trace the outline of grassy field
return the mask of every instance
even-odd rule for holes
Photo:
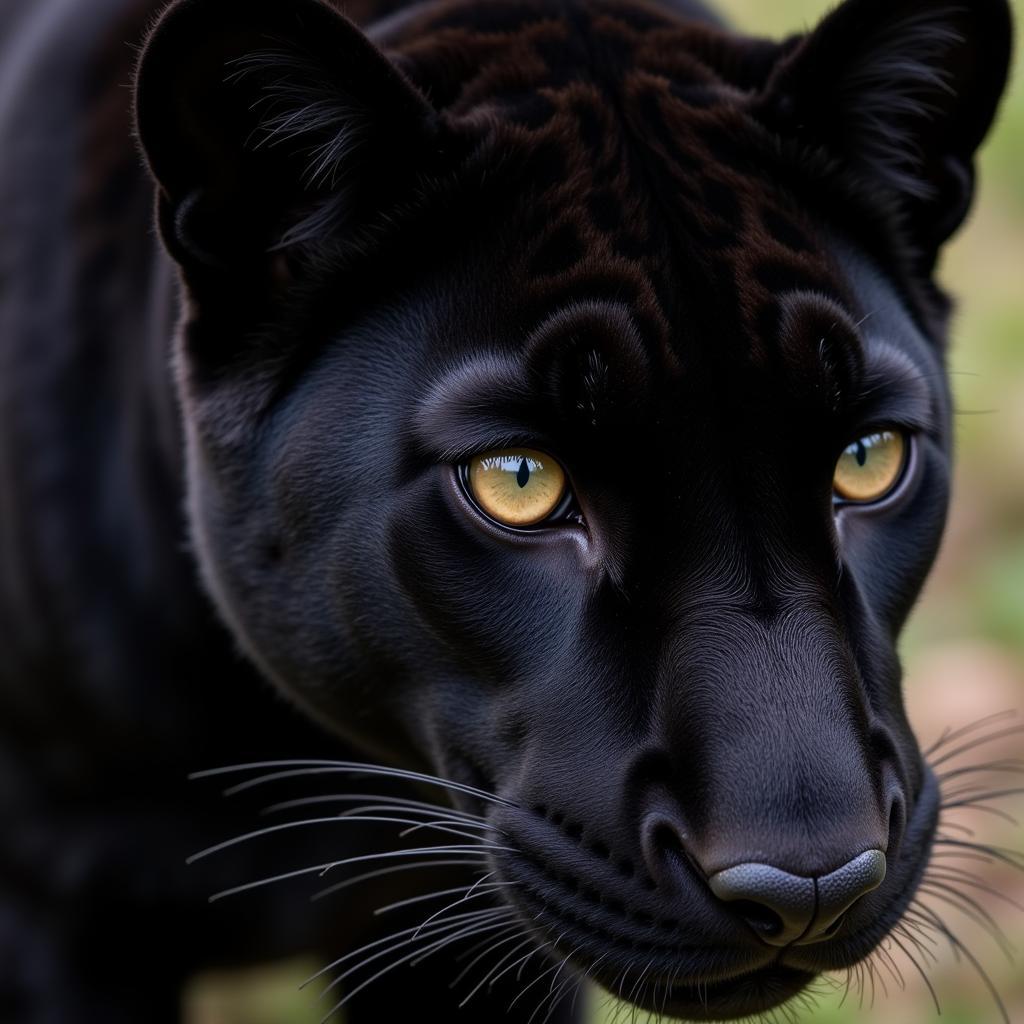
[[[957,419],[958,466],[952,518],[941,560],[905,637],[908,701],[917,733],[925,740],[937,736],[945,726],[1011,707],[1024,708],[1024,184],[1024,85],[1019,74],[997,129],[981,160],[982,198],[968,226],[948,252],[941,277],[961,299],[952,362],[959,415]],[[307,965],[285,965],[232,978],[206,978],[195,986],[190,997],[190,1024],[306,1024],[317,1020],[310,998],[294,990]],[[877,991],[873,1007],[853,994],[841,1008],[839,995],[828,996],[804,1020],[822,1024],[922,1024],[938,1020],[924,983],[903,963],[907,991],[882,971],[889,995]],[[994,1024],[999,1018],[982,985],[969,969],[944,956],[930,974],[941,999],[945,1024]],[[827,6],[822,0],[720,0],[720,5],[740,25],[755,31],[786,32],[812,23]],[[1008,1002],[1012,1022],[1024,1022],[1024,968],[1011,966],[991,941],[966,925],[962,932],[987,966]],[[1022,849],[1024,833],[998,818],[987,817],[971,822],[984,840]],[[1024,947],[1024,914],[1003,907],[979,892],[1017,946]],[[1024,903],[1024,877],[1008,872],[989,872],[992,886]],[[595,1001],[594,1021],[613,1021],[619,1008]],[[1020,743],[1003,753],[1021,757]]]

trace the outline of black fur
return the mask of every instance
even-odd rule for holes
[[[777,43],[738,36],[695,2],[444,0],[347,6],[363,29],[321,0],[176,0],[153,25],[147,0],[50,1],[0,14],[0,474],[0,796],[0,1014],[5,1022],[175,1020],[181,984],[196,968],[314,947],[337,956],[379,932],[371,908],[438,885],[441,872],[396,874],[309,907],[288,887],[266,886],[207,908],[208,894],[279,872],[371,854],[399,842],[386,823],[327,822],[236,845],[185,868],[185,855],[257,826],[258,800],[223,802],[185,774],[215,765],[282,758],[353,757],[425,771],[457,784],[451,800],[484,827],[498,900],[551,977],[514,1005],[515,970],[467,1005],[464,1020],[530,1019],[539,998],[577,970],[635,1002],[682,1016],[721,1020],[767,1009],[800,992],[817,973],[859,962],[896,926],[913,898],[933,842],[939,794],[903,713],[895,641],[939,546],[949,492],[949,398],[944,372],[948,302],[930,277],[940,246],[965,217],[973,189],[973,155],[991,124],[1009,65],[1010,18],[1004,0],[847,0],[808,36]],[[814,944],[770,945],[747,910],[713,894],[715,873],[748,862],[818,880],[870,849],[886,852],[888,876]],[[472,506],[462,469],[472,455],[511,444],[551,451],[566,467],[575,495],[556,524],[520,533],[499,527]],[[831,474],[843,447],[883,425],[907,431],[913,451],[900,488],[880,506],[836,505]],[[349,1021],[454,1012],[451,948],[409,982],[359,991]],[[135,79],[135,128],[149,175],[132,151],[126,40],[143,41]],[[378,792],[389,806],[410,793],[394,780],[352,784],[341,793]],[[149,229],[154,184],[159,243]]]

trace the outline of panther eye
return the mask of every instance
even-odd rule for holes
[[[566,475],[559,463],[550,454],[527,448],[517,448],[482,453],[469,461],[466,483],[471,495],[484,513],[501,524],[513,527],[532,527],[548,518],[558,509],[566,495]]]
[[[879,501],[890,493],[901,479],[907,456],[908,442],[901,432],[885,430],[863,437],[846,448],[838,460],[834,474],[833,487],[835,495],[842,501],[863,504]]]

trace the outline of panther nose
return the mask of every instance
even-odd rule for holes
[[[744,863],[717,872],[709,877],[708,884],[718,899],[734,904],[737,911],[766,943],[775,946],[812,943],[826,938],[843,914],[861,897],[881,884],[886,874],[886,859],[882,850],[867,850],[835,871],[817,878],[794,875],[768,864]]]

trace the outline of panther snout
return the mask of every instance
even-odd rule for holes
[[[744,863],[716,872],[708,878],[709,887],[719,900],[731,904],[767,944],[780,947],[792,944],[808,944],[828,938],[843,915],[861,897],[879,886],[886,876],[886,856],[881,850],[873,849],[862,853],[831,873],[818,877],[798,876],[767,864]]]
[[[534,783],[526,793],[515,791],[493,820],[510,849],[496,857],[509,900],[532,931],[612,992],[630,970],[659,984],[662,998],[638,996],[633,1002],[689,1020],[717,1020],[759,1013],[794,996],[820,972],[857,963],[900,919],[919,882],[925,860],[907,853],[927,842],[937,816],[937,785],[928,774],[904,821],[902,800],[891,802],[888,822],[870,779],[858,794],[846,778],[843,802],[825,799],[837,786],[818,793],[817,807],[831,806],[836,816],[787,817],[786,827],[772,829],[746,815],[719,789],[709,809],[729,812],[715,816],[691,799],[694,790],[665,783],[668,761],[649,756],[633,759],[634,771],[613,783],[597,772],[557,790]]]
[[[732,922],[764,947],[809,946],[834,939],[862,898],[883,886],[901,832],[891,816],[886,828],[872,793],[865,790],[837,820],[822,815],[802,821],[794,816],[786,829],[763,827],[758,830],[739,824],[743,807],[735,800],[728,805],[720,798],[717,808],[727,811],[711,819],[697,806],[689,815],[663,801],[646,815],[642,827],[642,852],[649,871],[669,891],[689,900],[696,886],[707,895],[716,914]],[[881,904],[876,902],[857,916],[856,928],[873,919]],[[824,793],[816,802],[825,805]]]

